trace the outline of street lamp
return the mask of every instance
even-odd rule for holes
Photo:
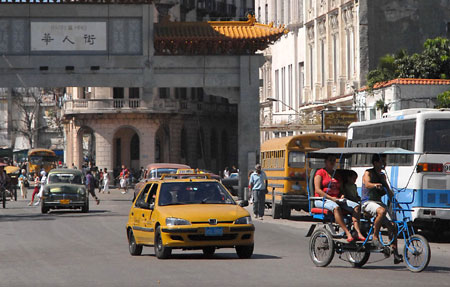
[[[270,97],[266,98],[266,100],[273,102],[279,102],[283,105],[287,107],[291,110],[295,112],[297,114],[301,116],[302,116],[302,114],[292,107],[288,105],[282,101],[281,100]]]

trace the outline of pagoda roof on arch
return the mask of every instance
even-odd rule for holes
[[[272,23],[268,25],[257,23],[254,16],[249,15],[247,21],[219,21],[197,22],[169,22],[155,23],[154,30],[154,40],[155,54],[160,55],[246,55],[253,54],[257,51],[266,49],[269,45],[277,40],[288,31],[283,26],[274,28]]]

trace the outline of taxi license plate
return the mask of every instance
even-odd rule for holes
[[[66,199],[62,200],[60,200],[60,204],[69,204],[70,202],[70,200]]]
[[[206,227],[205,230],[205,236],[222,236],[223,234],[223,228],[221,227]]]

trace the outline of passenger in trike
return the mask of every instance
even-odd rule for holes
[[[347,238],[347,242],[353,242],[355,239],[348,229],[344,221],[343,215],[343,211],[346,211],[351,214],[354,227],[357,233],[357,239],[361,241],[365,241],[365,238],[362,234],[359,227],[360,214],[361,212],[359,203],[344,198],[344,196],[341,192],[341,180],[335,176],[336,155],[327,155],[325,159],[325,167],[317,171],[314,176],[314,184],[315,196],[323,198],[314,201],[316,208],[324,208],[332,212],[335,220],[346,234]]]
[[[415,191],[411,193],[411,199],[404,202],[399,202],[396,196],[403,190],[407,190],[407,187],[400,189],[391,189],[388,181],[383,171],[385,164],[385,154],[417,154],[417,153],[397,148],[329,148],[309,153],[308,157],[314,157],[325,158],[325,167],[324,171],[311,170],[308,182],[308,194],[310,202],[310,213],[315,219],[319,219],[323,222],[313,223],[306,236],[310,237],[309,250],[312,261],[317,267],[324,267],[331,263],[335,253],[339,254],[340,259],[344,254],[353,267],[361,267],[368,262],[371,253],[381,253],[387,258],[394,253],[394,263],[398,265],[403,259],[397,249],[397,237],[401,236],[404,240],[403,255],[408,269],[413,272],[420,272],[428,266],[431,256],[431,252],[428,242],[423,236],[415,234],[410,218],[406,213],[412,211],[408,206],[414,202]],[[338,154],[342,165],[341,159],[350,157],[354,154],[373,154],[373,168],[366,170],[363,177],[362,196],[363,213],[369,216],[358,224],[359,212],[354,203],[359,199],[354,184],[357,176],[350,170],[335,170],[336,156],[332,157],[328,154]],[[380,200],[386,193],[392,205],[392,214],[388,216],[388,206]],[[383,224],[388,228],[387,233],[389,241],[380,229]],[[336,189],[341,181],[345,184],[339,194]],[[346,204],[340,202],[344,194],[348,197]],[[396,220],[395,213],[401,214],[401,220]],[[345,215],[341,210],[348,210],[352,213]]]

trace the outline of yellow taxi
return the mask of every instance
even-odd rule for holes
[[[217,248],[235,248],[238,258],[249,258],[253,255],[254,243],[254,227],[250,214],[234,201],[227,189],[218,181],[205,177],[194,176],[190,178],[183,176],[163,177],[159,180],[148,181],[140,191],[130,210],[128,222],[126,227],[130,254],[134,256],[142,253],[143,246],[153,246],[157,258],[162,259],[169,258],[173,249],[192,250],[202,250],[205,256],[212,256]]]

